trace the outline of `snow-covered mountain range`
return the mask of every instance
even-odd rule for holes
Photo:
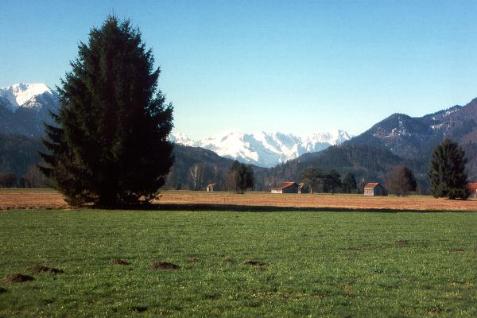
[[[299,136],[279,132],[271,133],[266,132],[252,133],[231,132],[218,136],[199,140],[193,139],[182,134],[171,135],[171,140],[182,145],[199,147],[214,151],[221,156],[264,167],[271,167],[298,157],[305,153],[321,151],[332,145],[340,144],[350,138],[349,134],[341,130],[337,130],[326,133],[317,133],[307,136]],[[42,83],[36,83],[30,84],[20,83],[4,88],[0,88],[0,133],[13,134],[19,134],[34,137],[42,137],[44,128],[43,123],[51,120],[49,110],[56,110],[59,104],[57,95],[46,85]]]
[[[40,83],[28,84],[20,83],[4,88],[0,88],[0,133],[7,134],[18,134],[33,137],[42,137],[44,129],[44,122],[51,122],[50,111],[55,111],[59,104],[57,95],[47,85]]]
[[[183,134],[175,134],[170,138],[174,142],[188,146],[200,147],[214,151],[221,156],[239,160],[239,161],[264,167],[271,167],[276,165],[298,157],[305,153],[316,152],[323,150],[332,145],[338,145],[351,138],[349,134],[342,130],[334,130],[334,131],[323,133],[317,133],[307,136],[299,136],[278,132],[271,133],[267,132],[250,133],[232,132],[214,137],[197,140],[191,138]]]
[[[7,107],[12,111],[16,111],[19,107],[30,108],[37,108],[42,106],[43,99],[48,98],[56,98],[53,92],[46,84],[40,83],[31,83],[33,84],[18,83],[5,88],[0,88],[0,98],[2,98],[6,107]]]

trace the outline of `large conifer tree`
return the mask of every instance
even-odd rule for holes
[[[68,201],[75,205],[89,203],[104,206],[118,206],[150,201],[165,182],[165,178],[173,162],[172,145],[167,139],[172,127],[172,105],[165,102],[165,98],[157,87],[160,70],[154,68],[154,60],[151,50],[146,48],[142,41],[140,32],[132,28],[129,21],[120,21],[114,17],[108,17],[101,27],[91,29],[87,43],[80,43],[78,57],[71,63],[72,71],[66,74],[59,91],[61,106],[58,113],[53,115],[57,125],[46,126],[47,138],[43,141],[49,152],[41,155],[46,163],[41,170],[54,180],[59,190],[64,193]]]
[[[458,144],[446,138],[433,152],[429,175],[431,186],[431,191],[434,197],[447,197],[451,199],[456,199],[458,198],[465,199],[470,195],[466,187],[467,183],[467,176],[465,172],[465,165],[467,161],[465,157],[465,152]]]

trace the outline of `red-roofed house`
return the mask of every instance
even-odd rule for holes
[[[367,183],[364,188],[364,195],[367,196],[385,196],[387,195],[387,191],[386,190],[380,183],[374,182],[369,182],[371,183]]]
[[[284,182],[277,188],[273,188],[271,189],[271,193],[298,193],[299,186],[296,182],[290,181],[286,181],[288,182]]]
[[[467,185],[467,189],[468,189],[470,193],[470,197],[473,198],[477,198],[477,182],[469,182]]]

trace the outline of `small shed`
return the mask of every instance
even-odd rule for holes
[[[380,183],[374,182],[370,182],[366,184],[364,188],[364,195],[367,196],[385,196],[387,195],[387,191],[386,190]]]
[[[271,193],[298,193],[299,187],[299,186],[296,182],[290,181],[285,181],[287,182],[283,182],[279,187],[271,189]]]
[[[215,183],[210,183],[212,184],[208,184],[206,188],[206,191],[209,192],[214,192]]]
[[[470,198],[477,198],[477,182],[469,182],[466,186],[470,193]]]

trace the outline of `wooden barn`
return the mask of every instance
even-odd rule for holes
[[[387,195],[387,191],[380,183],[374,182],[369,182],[371,183],[367,183],[364,188],[364,195],[367,196],[385,196]]]
[[[467,184],[467,189],[469,190],[470,194],[469,198],[477,198],[477,182],[471,182]]]
[[[290,181],[286,181],[288,182],[283,182],[279,187],[271,189],[271,193],[298,193],[299,187],[299,186],[296,182]]]

